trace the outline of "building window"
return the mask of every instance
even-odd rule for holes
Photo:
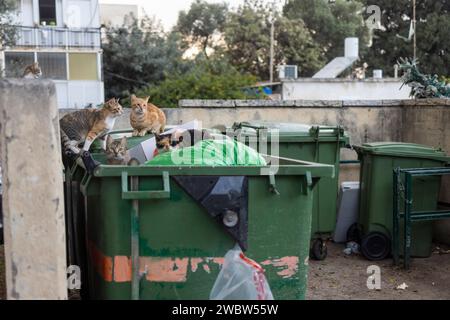
[[[23,74],[26,67],[30,65],[34,62],[34,52],[5,52],[5,73],[6,77],[13,78],[19,78],[23,77]]]
[[[56,80],[67,80],[67,72],[66,53],[56,53],[38,52],[37,57],[44,78]]]
[[[97,53],[69,53],[69,66],[70,80],[99,80],[97,65]]]
[[[56,26],[56,5],[55,0],[39,0],[39,4],[40,24],[43,25],[47,25]]]

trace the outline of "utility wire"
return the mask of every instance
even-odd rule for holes
[[[136,83],[143,85],[148,85],[148,83],[133,79],[129,78],[123,76],[109,71],[105,69],[104,68],[104,72],[118,78]]]

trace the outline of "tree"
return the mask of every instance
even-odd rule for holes
[[[450,75],[450,21],[449,17],[450,9],[450,1],[446,0],[422,0],[417,2],[416,15],[417,56],[421,62],[421,69],[424,73],[435,74]],[[385,73],[392,76],[394,72],[393,66],[396,64],[399,57],[413,57],[413,41],[405,39],[408,36],[413,12],[412,1],[408,0],[399,0],[395,1],[385,0],[381,0],[376,3],[381,9],[381,23],[386,30],[374,30],[373,43],[370,49],[367,53],[364,58],[372,67],[385,70]],[[372,1],[368,0],[362,0],[366,5],[370,5]]]
[[[104,57],[104,72],[105,84],[108,96],[125,97],[141,88],[156,84],[164,80],[166,74],[185,67],[181,58],[183,53],[180,49],[180,37],[177,33],[173,33],[167,36],[163,33],[161,27],[157,25],[154,21],[148,18],[139,21],[131,15],[122,27],[112,27],[110,26],[106,28],[106,37],[103,43]]]
[[[226,20],[228,9],[227,5],[224,3],[208,3],[203,0],[196,0],[191,6],[188,12],[182,10],[179,14],[176,30],[180,32],[184,36],[186,41],[190,46],[199,45],[204,55],[208,58],[207,48],[214,47],[213,38],[214,35],[223,31]]]
[[[16,28],[12,24],[12,17],[11,13],[16,9],[17,5],[16,0],[2,0],[0,3],[0,48],[6,46],[10,46],[14,44],[16,36]]]
[[[143,96],[149,95],[151,102],[161,107],[177,107],[179,99],[246,99],[250,97],[244,90],[245,86],[253,85],[256,81],[256,77],[239,73],[236,69],[231,66],[226,60],[213,58],[207,60],[200,58],[195,62],[195,66],[188,72],[183,74],[173,74],[169,76],[157,86],[146,88],[137,93]]]
[[[256,75],[262,79],[269,79],[270,55],[270,29],[272,14],[266,3],[260,0],[246,0],[244,4],[235,12],[230,13],[229,20],[225,29],[224,35],[227,46],[227,53],[232,64],[238,68]],[[273,16],[275,20],[275,64],[287,63],[299,65],[301,74],[307,76],[322,66],[324,61],[319,48],[313,40],[309,31],[306,27],[301,19],[288,19],[274,11]]]
[[[364,25],[363,6],[360,1],[336,0],[333,4],[326,0],[288,0],[283,8],[283,15],[290,19],[300,19],[304,21],[305,25],[311,32],[313,40],[318,43],[321,49],[321,53],[327,62],[338,56],[343,56],[344,52],[344,40],[348,37],[358,37],[360,41],[360,53],[362,54],[366,51],[369,38],[369,29]]]

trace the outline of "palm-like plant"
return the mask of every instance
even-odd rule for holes
[[[398,62],[399,68],[405,72],[402,77],[403,85],[408,85],[411,89],[410,96],[416,98],[450,98],[450,88],[449,84],[445,81],[439,81],[437,75],[426,75],[421,73],[418,68],[419,63],[417,59],[400,58]]]

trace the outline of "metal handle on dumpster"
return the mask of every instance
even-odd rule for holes
[[[80,182],[80,192],[85,196],[89,195],[87,194],[88,186],[92,178],[92,175],[91,175],[87,172],[86,171],[82,178]]]
[[[232,127],[234,130],[243,128],[244,127],[254,129],[258,131],[258,130],[263,129],[267,129],[267,127],[262,125],[258,126],[259,125],[253,125],[247,122],[241,122],[239,123],[234,123]]]
[[[340,149],[341,133],[343,136],[344,132],[344,129],[340,126],[314,126],[310,128],[310,133],[314,134],[314,138],[316,143],[315,154],[315,162],[318,162],[319,154],[319,148],[320,132],[326,130],[332,130],[334,135],[335,133],[336,135],[337,140],[336,141],[337,145],[336,149],[335,160],[339,159]]]
[[[277,189],[276,185],[275,178],[274,174],[270,174],[269,177],[269,191],[274,194],[276,195],[280,195],[279,191]]]
[[[166,170],[162,173],[163,179],[163,190],[143,191],[129,191],[128,178],[128,172],[123,170],[122,175],[122,199],[142,200],[147,199],[170,199],[170,188],[169,174]]]

